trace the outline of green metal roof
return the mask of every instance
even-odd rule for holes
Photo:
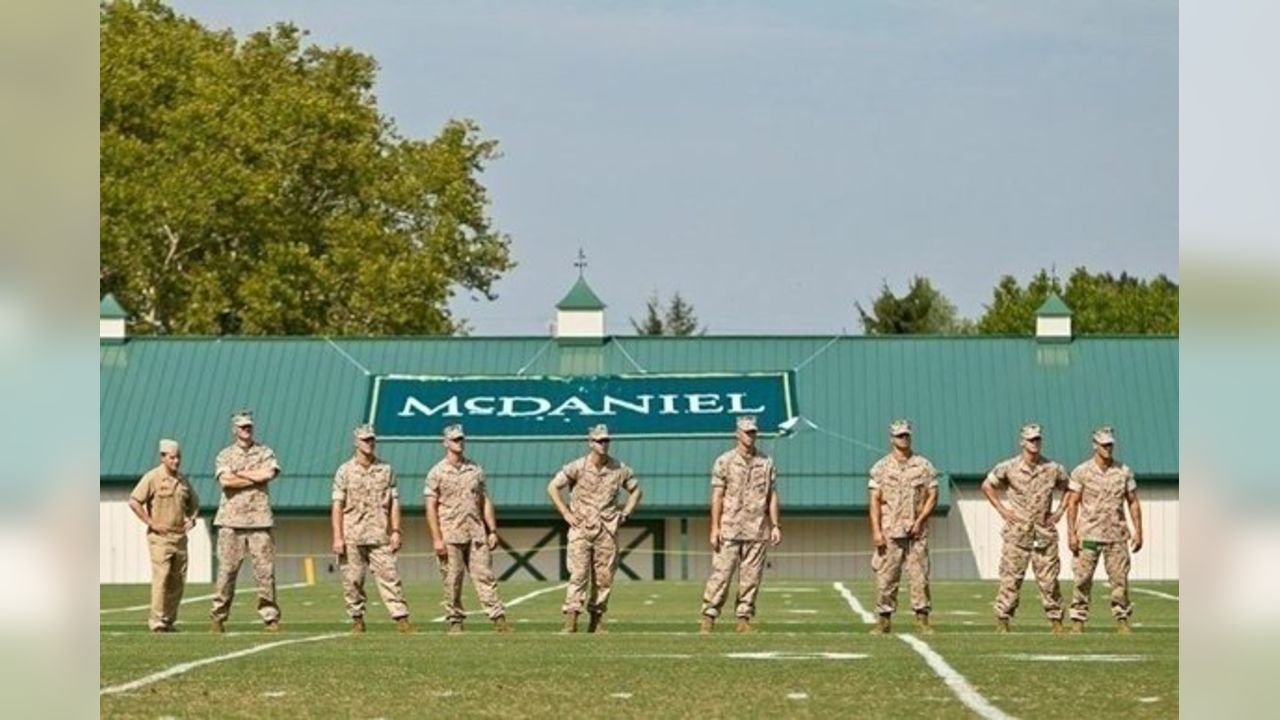
[[[112,293],[107,295],[100,300],[100,318],[113,319],[127,319],[127,314]]]
[[[1072,312],[1061,297],[1055,293],[1051,293],[1036,311],[1036,316],[1059,317],[1068,317],[1072,316]]]
[[[586,283],[585,278],[580,277],[568,293],[556,306],[558,310],[603,310],[606,306],[603,302]]]
[[[732,372],[796,370],[797,405],[804,419],[793,435],[761,442],[777,458],[784,509],[791,512],[847,512],[866,508],[865,472],[886,448],[887,422],[899,416],[914,420],[916,448],[953,480],[973,480],[1016,450],[1016,428],[1033,420],[1046,429],[1046,453],[1070,466],[1087,456],[1091,429],[1103,424],[1115,425],[1121,439],[1119,454],[1144,481],[1178,479],[1178,341],[1163,337],[1088,337],[1049,346],[1027,337],[646,337],[609,338],[599,347],[562,347],[548,338],[466,338],[454,337],[355,339],[293,338],[132,338],[121,344],[100,346],[100,462],[104,482],[132,481],[154,464],[156,439],[173,436],[184,443],[186,470],[192,474],[207,506],[217,503],[211,476],[214,454],[229,442],[229,413],[241,407],[253,407],[260,439],[276,449],[286,473],[273,487],[273,503],[283,512],[317,511],[327,507],[332,473],[350,454],[350,428],[365,416],[370,372],[451,375],[505,374],[560,375],[637,373],[639,367],[651,372]],[[645,508],[654,512],[703,512],[707,506],[710,463],[731,444],[728,439],[652,439],[619,441],[613,451],[635,469],[646,490]],[[556,469],[585,450],[581,441],[489,441],[473,438],[468,451],[487,467],[491,490],[504,514],[548,514],[545,485]],[[439,442],[385,442],[379,451],[397,468],[407,508],[420,508],[422,478],[441,453]]]

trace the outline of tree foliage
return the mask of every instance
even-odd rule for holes
[[[1090,273],[1084,266],[1075,270],[1064,284],[1045,270],[1040,271],[1023,286],[1012,276],[1003,277],[993,291],[993,299],[976,325],[980,333],[988,334],[1032,335],[1035,331],[1035,312],[1051,293],[1058,293],[1072,310],[1073,334],[1177,334],[1179,325],[1179,285],[1162,274],[1147,281],[1122,272],[1118,277],[1108,273]]]
[[[685,336],[706,334],[706,327],[700,327],[692,304],[686,301],[679,292],[676,292],[664,309],[660,299],[656,293],[647,301],[645,317],[638,321],[632,317],[630,321],[635,331],[641,335],[656,335]]]
[[[492,284],[512,266],[508,237],[494,228],[487,214],[489,196],[478,175],[498,156],[497,145],[468,120],[449,121],[432,140],[405,139],[378,109],[373,90],[378,66],[372,57],[344,47],[324,49],[303,43],[306,33],[285,22],[238,40],[230,31],[215,32],[153,0],[106,2],[100,9],[101,293],[113,292],[133,315],[130,331],[138,333],[251,334],[346,334],[453,333],[464,326],[450,314],[446,303],[459,288],[493,298]]]
[[[968,334],[974,332],[973,323],[959,316],[955,305],[931,284],[927,278],[915,276],[910,283],[907,292],[901,296],[895,295],[887,283],[883,285],[880,295],[872,302],[870,312],[860,303],[856,303],[864,333],[871,335],[942,334]]]

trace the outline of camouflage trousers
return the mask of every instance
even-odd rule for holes
[[[712,561],[712,571],[704,591],[702,614],[712,618],[718,617],[726,600],[731,579],[736,569],[738,575],[738,588],[735,613],[737,618],[750,618],[754,616],[756,600],[760,586],[766,554],[766,543],[762,541],[740,540],[722,540],[719,549],[714,555]]]
[[[365,578],[371,569],[381,600],[393,619],[408,618],[409,610],[406,604],[401,580],[398,573],[396,554],[386,544],[374,545],[347,544],[344,553],[339,559],[343,588],[343,594],[348,613],[353,618],[364,617],[366,608]]]
[[[606,613],[618,559],[616,536],[603,528],[592,534],[570,528],[567,560],[570,577],[562,612],[581,614],[585,608],[592,616]],[[592,591],[589,603],[586,596],[590,581]]]
[[[873,552],[871,566],[876,582],[876,612],[881,615],[891,615],[896,611],[898,591],[904,564],[909,576],[912,608],[917,612],[929,613],[931,606],[931,597],[929,583],[930,566],[926,538],[890,538],[884,550]]]
[[[168,535],[149,531],[147,536],[151,563],[151,586],[149,628],[154,629],[172,626],[175,622],[184,590],[188,564],[187,541],[185,534]]]
[[[218,571],[210,618],[216,621],[224,621],[228,618],[235,592],[238,573],[246,555],[250,558],[253,574],[257,584],[258,596],[257,611],[263,622],[274,622],[280,618],[280,611],[276,601],[276,586],[274,570],[274,543],[271,528],[246,529],[219,527],[217,541]]]
[[[1128,578],[1130,567],[1130,553],[1125,540],[1106,543],[1097,543],[1096,549],[1082,548],[1073,561],[1073,571],[1075,578],[1075,586],[1070,611],[1070,619],[1084,621],[1088,619],[1094,573],[1097,566],[1099,555],[1103,557],[1106,573],[1111,587],[1110,602],[1112,614],[1116,619],[1129,618],[1133,609],[1129,599]]]
[[[1063,616],[1063,606],[1058,578],[1061,566],[1057,541],[1041,547],[1021,547],[1017,543],[1005,540],[999,565],[1000,583],[994,604],[995,616],[1002,619],[1013,618],[1019,605],[1021,588],[1029,563],[1032,568],[1040,594],[1040,599],[1046,615],[1051,620],[1061,620]]]
[[[443,605],[448,622],[462,622],[466,616],[461,600],[464,573],[469,574],[480,603],[490,619],[505,616],[505,609],[498,594],[496,578],[492,568],[491,550],[483,540],[466,543],[446,543],[446,557],[438,562],[443,584]]]

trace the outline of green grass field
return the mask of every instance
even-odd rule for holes
[[[184,604],[177,634],[148,634],[143,611],[108,611],[147,603],[146,586],[101,587],[101,710],[104,717],[576,717],[710,717],[778,715],[828,717],[974,717],[974,713],[920,652],[899,637],[873,637],[832,582],[771,580],[767,576],[758,607],[759,635],[736,635],[725,621],[711,638],[697,635],[701,582],[620,582],[614,590],[608,635],[559,636],[561,591],[556,583],[510,582],[501,586],[505,601],[530,595],[508,610],[518,632],[496,636],[482,617],[468,623],[466,634],[446,637],[439,623],[438,586],[418,584],[407,589],[418,633],[398,636],[379,604],[369,609],[369,634],[350,637],[337,583],[280,590],[284,633],[264,634],[254,612],[252,591],[239,595],[226,636],[207,635],[208,600]],[[934,584],[936,635],[919,638],[998,713],[1025,718],[1118,716],[1168,718],[1178,715],[1178,600],[1137,592],[1134,635],[1113,634],[1103,582],[1094,586],[1095,619],[1081,636],[1050,636],[1031,582],[1023,590],[1023,604],[1011,635],[995,636],[990,613],[993,582],[943,582]],[[871,607],[869,581],[845,582],[863,606]],[[1177,596],[1178,583],[1136,583],[1134,587]],[[112,689],[167,670],[175,672],[124,691]],[[910,632],[910,612],[898,615],[895,633]],[[188,586],[187,597],[210,593],[209,585]]]

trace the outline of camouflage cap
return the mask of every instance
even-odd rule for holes
[[[758,431],[758,425],[756,416],[749,415],[737,416],[736,425],[737,430],[742,431],[751,432]]]
[[[1020,433],[1020,437],[1025,440],[1037,439],[1042,438],[1042,429],[1040,425],[1033,423],[1022,426]]]
[[[372,438],[376,439],[376,433],[372,424],[368,423],[357,424],[353,430],[353,436],[358,439],[365,439]]]
[[[1102,444],[1114,444],[1116,440],[1114,431],[1111,426],[1101,426],[1093,432],[1092,438],[1095,443]]]
[[[233,413],[231,420],[232,424],[237,427],[254,425],[253,415],[251,410],[241,410]]]
[[[465,439],[465,434],[463,426],[460,424],[453,424],[445,427],[443,431],[443,437],[450,440],[455,439]]]
[[[913,431],[912,425],[910,421],[905,419],[898,419],[891,422],[889,430],[891,436],[907,435],[911,435]]]
[[[180,445],[176,440],[166,439],[168,438],[159,440],[158,447],[159,452],[163,454],[172,454],[180,452]]]
[[[608,439],[611,437],[607,425],[603,424],[598,424],[591,427],[588,432],[588,438],[592,440],[604,439]]]

